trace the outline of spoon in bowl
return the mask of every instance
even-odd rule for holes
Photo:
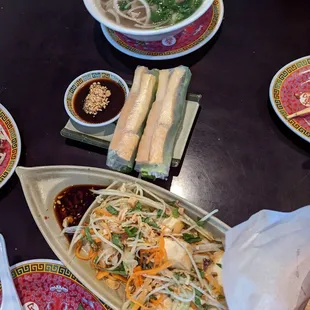
[[[6,248],[5,241],[1,233],[0,236],[0,277],[2,288],[2,303],[0,309],[1,310],[13,309],[16,310],[22,310],[23,308],[21,304],[12,278],[9,264],[7,254]]]

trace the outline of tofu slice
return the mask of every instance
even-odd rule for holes
[[[164,238],[165,244],[165,249],[167,253],[168,260],[172,262],[174,262],[173,263],[172,267],[175,268],[180,269],[184,269],[190,271],[192,266],[191,260],[190,259],[185,250],[175,241],[168,238]],[[179,242],[186,247],[189,252],[192,253],[192,251],[191,246],[187,243],[183,241],[180,240]]]
[[[164,227],[163,231],[166,232],[180,233],[183,228],[184,228],[184,224],[183,223],[179,218],[170,217],[165,219],[164,219],[162,223],[165,227]]]

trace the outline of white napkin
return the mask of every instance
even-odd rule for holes
[[[226,235],[226,248],[223,260],[223,284],[229,310],[300,310],[304,309],[310,297],[310,205],[290,213],[286,213],[264,210],[254,215],[247,221],[229,230]]]

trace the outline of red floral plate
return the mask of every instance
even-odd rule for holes
[[[22,262],[11,267],[11,271],[18,294],[25,310],[103,310],[112,309],[100,302],[89,290],[85,288],[69,270],[59,261],[42,259],[40,260],[33,260]],[[0,305],[2,299],[0,285]]]
[[[215,0],[209,10],[197,20],[193,23],[189,25],[180,33],[174,36],[170,36],[160,41],[151,42],[139,41],[131,39],[122,34],[108,28],[101,24],[102,31],[107,39],[114,47],[127,55],[142,59],[159,60],[171,59],[183,56],[192,52],[198,49],[211,40],[219,28],[223,19],[224,9],[223,0]]]
[[[4,142],[4,150],[3,150],[6,154],[4,161],[0,165],[0,188],[5,184],[14,172],[19,160],[21,149],[21,141],[19,132],[16,124],[12,116],[4,106],[0,104],[0,124],[6,133],[10,140],[11,144],[7,141]]]
[[[298,117],[293,119],[287,120],[287,115],[291,114],[306,108],[306,107],[310,106],[310,56],[306,56],[290,63],[278,71],[271,82],[269,96],[270,94],[270,100],[273,107],[278,116],[287,127],[307,141],[310,142],[310,115]],[[307,101],[307,95],[309,96]]]

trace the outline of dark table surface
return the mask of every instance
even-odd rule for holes
[[[180,59],[161,62],[148,62],[131,58],[120,53],[110,46],[100,31],[99,24],[95,22],[85,9],[82,1],[66,0],[41,1],[27,0],[0,0],[0,88],[5,88],[0,95],[0,102],[7,107],[17,122],[23,142],[20,164],[27,166],[66,164],[105,167],[105,152],[66,141],[58,134],[68,119],[63,107],[63,94],[70,81],[81,73],[94,69],[104,69],[114,71],[127,79],[131,79],[136,65],[141,64],[162,68],[182,64],[190,66],[193,74],[190,91],[203,94],[201,109],[180,170],[172,171],[173,177],[159,184],[182,196],[206,210],[220,209],[218,217],[232,226],[243,221],[256,212],[265,208],[284,211],[291,211],[308,204],[310,200],[310,174],[309,145],[301,140],[282,125],[271,110],[268,95],[269,84],[274,74],[285,64],[310,53],[310,1],[306,0],[242,0],[225,2],[225,17],[221,29],[213,40],[199,51]],[[0,191],[0,231],[6,238],[11,263],[34,258],[55,258],[53,253],[41,235],[28,209],[18,178],[15,174]]]

